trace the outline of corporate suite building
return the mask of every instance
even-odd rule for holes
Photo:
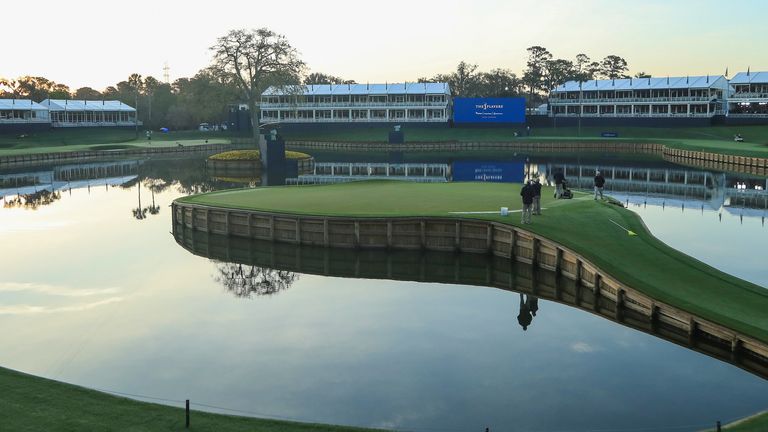
[[[555,124],[571,125],[577,119],[587,125],[619,125],[660,126],[728,124],[768,124],[768,72],[741,72],[729,80],[725,76],[717,75],[593,80],[587,81],[569,81],[553,89],[549,96],[549,116]]]
[[[26,99],[0,99],[0,132],[4,131],[8,132],[44,130],[52,128],[97,127],[131,127],[142,124],[137,119],[137,112],[135,108],[121,102],[113,100],[95,101],[80,100],[46,99],[39,103]]]
[[[549,94],[547,111],[542,115],[529,115],[529,120],[541,125],[574,125],[578,122],[585,125],[690,126],[720,124],[768,124],[768,72],[740,72],[730,80],[722,75],[713,75],[591,80],[582,82],[569,81],[552,89]],[[270,87],[262,94],[260,104],[262,123],[306,124],[394,123],[448,125],[453,116],[453,101],[448,83],[396,83],[392,84],[330,84],[284,87]]]
[[[278,87],[270,87],[262,94],[260,104],[260,122],[265,123],[277,122],[284,123],[446,123],[450,120],[451,93],[447,83],[399,83],[397,84],[331,84]]]

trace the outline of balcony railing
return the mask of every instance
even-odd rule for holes
[[[403,107],[442,107],[444,108],[448,106],[448,102],[428,102],[423,102],[311,102],[289,103],[270,103],[262,102],[260,106],[262,110],[266,109],[287,108],[293,109],[310,108],[338,108],[342,109],[349,108],[372,107],[394,107],[398,108]]]
[[[728,99],[749,99],[753,98],[758,99],[768,99],[768,93],[758,92],[739,92],[734,94]]]
[[[703,102],[716,101],[718,100],[717,96],[706,97],[683,96],[685,97],[671,97],[637,98],[589,98],[575,99],[553,98],[549,99],[550,103],[555,104],[583,104],[606,103],[614,103],[618,104],[625,103],[642,103],[665,102]]]
[[[142,126],[144,122],[140,121],[127,121],[105,122],[91,122],[86,121],[82,122],[52,122],[52,127],[62,128],[77,127],[125,127]]]
[[[427,122],[432,123],[447,122],[448,118],[413,118],[415,117],[405,118],[285,118],[278,120],[276,118],[268,117],[262,117],[260,121],[269,122],[292,123],[365,123],[388,122],[392,123],[403,122]]]
[[[593,113],[585,113],[580,115],[577,113],[564,113],[550,114],[550,117],[561,117],[576,118],[580,117],[587,118],[593,118],[597,117],[602,118],[677,118],[703,118],[715,116],[716,112],[710,113],[660,113],[605,113],[601,114]]]
[[[46,123],[51,123],[50,119],[32,118],[0,118],[0,124],[24,124],[33,123],[37,124]]]

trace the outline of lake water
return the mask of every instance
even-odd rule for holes
[[[93,388],[172,400],[185,400],[226,409],[233,413],[317,422],[414,430],[586,431],[591,430],[697,430],[768,408],[768,381],[729,364],[572,307],[542,299],[526,330],[519,323],[521,295],[510,291],[470,285],[323,276],[247,265],[196,255],[178,244],[173,234],[169,206],[173,199],[191,193],[237,185],[207,180],[200,157],[183,160],[130,161],[120,168],[112,164],[15,169],[1,172],[4,207],[0,211],[0,366]],[[718,268],[766,287],[768,283],[762,251],[768,239],[760,198],[717,191],[743,182],[753,189],[766,179],[710,173],[708,188],[669,186],[666,192],[653,182],[612,192],[643,218],[653,233],[666,242]],[[696,170],[653,161],[582,161],[543,157],[530,160],[541,173],[562,166],[633,167],[655,177],[657,170],[688,171],[693,184]],[[58,189],[54,195],[39,196],[35,207],[14,201],[11,188]],[[332,265],[348,266],[350,257],[343,255]],[[216,257],[237,255],[225,248]]]

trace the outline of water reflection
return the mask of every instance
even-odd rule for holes
[[[577,308],[737,366],[768,380],[768,359],[747,354],[733,354],[729,341],[714,340],[690,334],[683,329],[655,320],[620,306],[569,279],[561,277],[552,272],[499,257],[474,254],[456,254],[444,252],[395,250],[391,251],[342,249],[295,245],[215,235],[187,229],[177,226],[174,230],[175,242],[196,255],[228,263],[225,280],[236,280],[232,288],[222,281],[225,287],[236,294],[249,291],[250,276],[242,266],[258,269],[266,268],[278,271],[360,279],[384,279],[425,282],[433,282],[494,287],[519,293],[519,305],[517,320],[523,331],[528,330],[539,310],[538,299],[542,298]]]
[[[269,296],[290,288],[300,275],[289,271],[277,270],[266,267],[233,263],[216,263],[216,274],[213,279],[222,285],[225,289],[236,297],[249,299],[253,296]]]
[[[4,197],[3,202],[3,208],[22,208],[30,210],[35,210],[39,207],[51,204],[61,198],[61,193],[57,191],[51,192],[47,190],[43,190],[29,194],[20,194],[14,197],[13,196],[9,198]]]
[[[520,300],[519,313],[517,317],[518,322],[525,332],[530,325],[538,310],[538,298],[534,296],[520,293]]]

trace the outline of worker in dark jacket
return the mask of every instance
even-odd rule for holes
[[[534,215],[541,215],[541,192],[542,186],[538,178],[534,179],[532,186],[534,192],[533,205],[533,209],[532,211]]]
[[[556,171],[553,176],[555,182],[556,190],[555,194],[555,198],[560,199],[562,196],[564,188],[563,187],[565,180],[564,174],[561,170]]]
[[[531,224],[531,214],[534,197],[534,190],[531,182],[526,182],[522,188],[520,194],[522,198],[523,207],[522,211],[522,215],[521,224]]]
[[[605,179],[599,170],[597,171],[594,180],[594,199],[597,200],[599,195],[601,200],[604,200],[603,194],[603,190],[605,183]]]

